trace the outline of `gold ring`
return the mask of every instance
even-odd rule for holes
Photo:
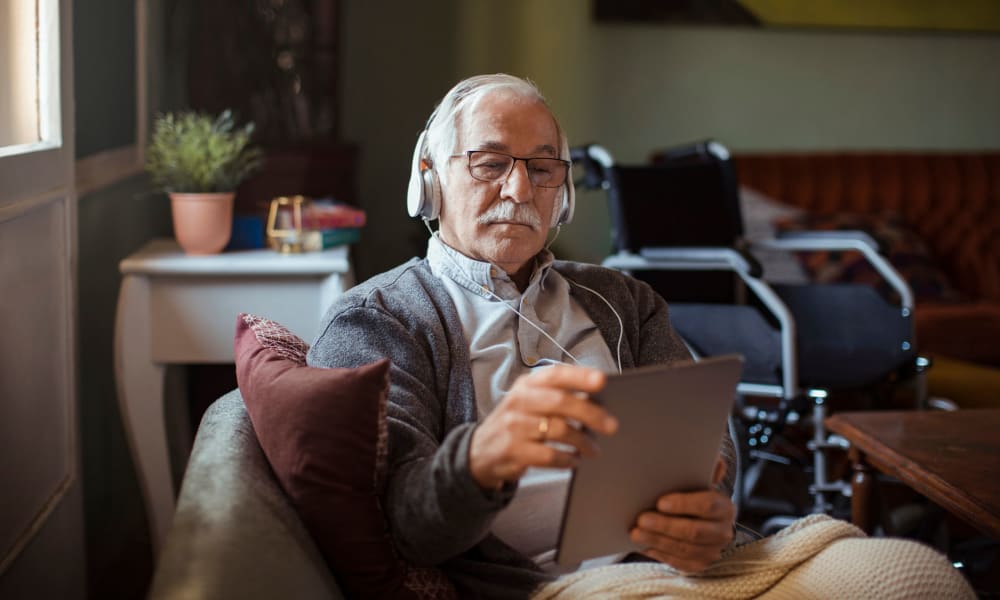
[[[549,431],[550,425],[550,418],[547,416],[543,416],[540,420],[538,424],[538,430],[540,435],[540,439],[543,440],[547,439],[547,435]]]

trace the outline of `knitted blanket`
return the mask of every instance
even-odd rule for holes
[[[859,529],[848,523],[823,515],[811,515],[795,522],[773,536],[728,550],[718,562],[698,575],[685,575],[666,565],[652,562],[615,564],[565,575],[538,590],[532,600],[564,600],[572,598],[708,598],[722,600],[757,598],[772,600],[795,600],[829,598],[900,599],[976,599],[971,587],[942,554],[929,547],[914,541],[890,538],[869,538]]]

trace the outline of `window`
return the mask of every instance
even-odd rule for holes
[[[4,0],[0,5],[0,81],[5,83],[0,89],[0,157],[61,146],[59,91],[59,51],[58,0]]]

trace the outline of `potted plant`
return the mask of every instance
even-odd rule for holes
[[[163,114],[156,117],[145,166],[155,183],[170,196],[175,238],[187,254],[214,254],[220,252],[228,242],[231,234],[234,196],[237,185],[258,167],[261,159],[261,150],[249,144],[254,128],[253,122],[237,128],[231,111],[226,110],[217,116],[191,111]]]

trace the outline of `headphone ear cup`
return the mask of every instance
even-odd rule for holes
[[[419,217],[425,220],[432,220],[438,217],[441,204],[441,191],[437,176],[433,168],[424,158],[425,130],[419,136],[415,148],[412,160],[411,173],[407,194],[407,207],[410,217]]]
[[[568,223],[572,220],[575,208],[575,188],[571,178],[568,178],[563,188],[562,200],[558,211],[554,211],[552,227],[554,227]]]
[[[553,220],[551,227],[556,227],[568,223],[572,220],[575,209],[575,187],[573,181],[573,173],[569,172],[563,187],[562,201],[558,211],[554,211]],[[571,160],[571,155],[567,139],[560,133],[561,140],[560,147],[560,157],[564,160]]]
[[[436,174],[433,168],[426,168],[421,172],[422,182],[422,208],[420,216],[427,220],[432,220],[437,219],[440,213],[441,199],[441,188]]]
[[[412,217],[422,217],[427,208],[427,199],[425,196],[424,174],[425,170],[422,167],[422,159],[424,139],[426,132],[422,132],[419,136],[416,144],[412,160],[411,173],[407,191],[407,208],[408,214]]]

